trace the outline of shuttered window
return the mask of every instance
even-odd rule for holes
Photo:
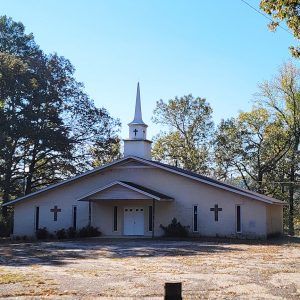
[[[195,205],[193,207],[193,230],[194,232],[198,232],[198,207],[199,206]]]
[[[241,233],[242,229],[241,228],[241,207],[242,206],[238,205],[236,207],[236,231],[237,233]]]
[[[72,217],[72,225],[75,230],[77,227],[77,206],[73,206]]]
[[[35,208],[35,230],[37,231],[39,228],[39,208],[37,205]]]
[[[117,220],[118,216],[118,207],[116,206],[114,206],[114,211],[113,222],[114,226],[113,224],[114,231],[117,231],[118,229],[118,224]]]
[[[151,206],[149,206],[149,213],[148,211],[149,219],[149,224],[148,222],[149,226],[148,229],[151,233],[153,229],[153,207]]]

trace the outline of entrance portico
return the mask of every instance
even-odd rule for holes
[[[88,194],[77,200],[82,201],[89,201],[91,209],[89,210],[91,215],[89,219],[91,220],[91,225],[99,228],[103,235],[122,236],[154,236],[155,226],[155,213],[156,203],[175,200],[173,198],[143,186],[131,182],[119,181],[115,181]]]

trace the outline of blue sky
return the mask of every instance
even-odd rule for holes
[[[37,42],[46,53],[55,52],[68,58],[76,68],[76,78],[85,84],[86,91],[95,101],[96,105],[106,107],[112,116],[120,118],[122,123],[122,137],[128,137],[127,123],[133,120],[134,105],[137,81],[140,81],[143,116],[144,121],[149,125],[149,139],[161,129],[150,121],[157,100],[161,99],[166,100],[191,93],[195,96],[206,98],[213,108],[213,117],[216,124],[220,119],[235,116],[241,110],[249,110],[252,105],[253,94],[257,91],[257,84],[275,74],[281,64],[291,58],[287,47],[295,42],[294,38],[279,28],[276,33],[269,32],[267,28],[268,20],[251,9],[240,0],[219,0],[213,1],[193,0],[117,0],[50,0],[0,0],[0,14],[10,16],[16,21],[21,21],[26,27],[26,32],[33,32]],[[253,6],[258,7],[259,1],[248,0]]]

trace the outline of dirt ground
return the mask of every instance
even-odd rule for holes
[[[299,241],[292,242],[262,243],[247,243],[204,241],[126,240],[128,239],[110,240],[97,239],[78,241],[29,243],[6,242],[0,244],[0,297],[24,299],[146,299],[163,299],[165,282],[182,282],[183,299],[300,299],[300,246]]]

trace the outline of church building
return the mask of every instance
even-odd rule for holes
[[[120,159],[96,168],[92,170],[11,201],[5,205],[14,207],[14,236],[34,236],[37,229],[46,227],[49,232],[71,227],[78,229],[90,225],[99,229],[104,236],[114,237],[129,236],[159,237],[164,233],[159,225],[168,226],[174,217],[183,225],[188,227],[191,236],[210,236],[248,238],[266,238],[269,234],[283,233],[283,210],[284,202],[264,195],[247,190],[192,172],[156,161],[151,159],[151,141],[147,139],[147,126],[142,119],[140,93],[138,84],[136,99],[134,119],[129,125],[129,138],[124,140],[124,157]]]

